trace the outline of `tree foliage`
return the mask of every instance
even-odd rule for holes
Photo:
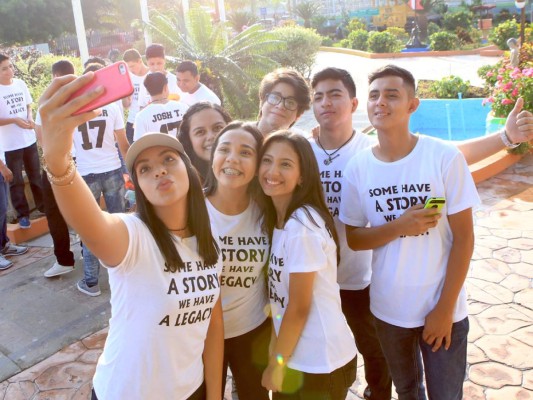
[[[167,49],[167,54],[176,56],[178,60],[190,59],[199,65],[202,82],[211,87],[224,100],[224,105],[233,116],[239,118],[250,118],[255,115],[257,108],[257,88],[264,75],[280,65],[271,58],[271,54],[281,51],[284,47],[283,41],[277,40],[272,32],[265,31],[258,23],[232,37],[226,24],[220,23],[213,23],[209,14],[199,8],[192,8],[186,17],[185,26],[181,26],[176,19],[160,13],[153,13],[149,27],[154,35],[154,39],[164,43]]]
[[[318,16],[322,8],[321,4],[312,0],[306,0],[297,4],[294,8],[295,14],[304,20],[304,28],[311,28],[311,22],[314,17]]]

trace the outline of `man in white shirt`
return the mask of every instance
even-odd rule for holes
[[[129,109],[126,127],[126,135],[130,145],[133,141],[135,116],[139,110],[139,93],[145,78],[149,72],[149,68],[144,63],[140,54],[137,50],[132,48],[127,50],[123,55],[123,59],[127,64],[134,90],[132,95],[122,100],[124,108]]]
[[[168,83],[169,94],[168,98],[171,100],[180,100],[182,93],[177,84],[177,79],[175,75],[165,69],[166,64],[165,51],[164,47],[160,44],[152,44],[146,48],[145,57],[147,61],[147,65],[149,69],[149,73],[159,72],[163,73],[167,77]],[[142,84],[140,87],[138,100],[140,109],[146,107],[150,101],[150,96],[143,84]]]
[[[215,104],[221,105],[221,102],[217,95],[209,88],[200,82],[200,75],[197,66],[193,61],[185,60],[178,65],[176,69],[177,84],[182,93],[181,101],[190,106],[201,101],[208,101]]]
[[[28,177],[36,207],[44,213],[40,172],[40,165],[35,133],[33,129],[35,125],[33,119],[31,106],[32,100],[28,87],[23,81],[14,77],[14,67],[9,57],[0,53],[0,145],[5,152],[6,165],[13,172],[13,178],[10,184],[11,200],[16,211],[20,227],[24,229],[30,228],[31,224],[29,219],[30,209],[24,191],[25,184],[22,173],[23,167]]]
[[[137,140],[148,132],[158,132],[170,134],[176,138],[183,116],[189,107],[182,102],[167,99],[169,94],[167,77],[162,72],[156,72],[146,76],[143,85],[150,94],[151,98],[150,104],[137,113],[134,126],[135,130],[134,136],[134,140]]]

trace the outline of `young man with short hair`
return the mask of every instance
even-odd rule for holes
[[[168,97],[171,100],[180,100],[182,93],[177,84],[177,79],[175,75],[165,69],[166,64],[165,51],[164,46],[160,44],[152,44],[146,48],[145,56],[149,70],[149,73],[159,72],[163,73],[167,77],[169,93]],[[138,100],[140,109],[146,107],[150,101],[150,96],[143,84],[142,84],[140,87]]]
[[[135,117],[139,110],[139,94],[145,78],[149,72],[149,68],[144,63],[140,54],[137,50],[132,48],[125,51],[123,58],[124,62],[127,64],[134,90],[133,94],[122,101],[124,108],[129,109],[126,126],[126,135],[130,144],[133,143],[134,133],[134,127]]]
[[[417,109],[419,102],[415,95],[415,80],[409,72],[397,66],[389,65],[371,74],[369,80],[368,116],[378,135],[378,143],[354,156],[345,168],[339,219],[346,224],[346,240],[352,250],[373,249],[370,307],[375,319],[378,336],[400,399],[426,399],[423,378],[424,370],[429,398],[453,400],[462,400],[462,388],[466,367],[468,320],[464,284],[474,245],[472,208],[480,202],[475,185],[463,156],[454,145],[427,136],[411,134],[408,127],[410,117]],[[424,208],[425,201],[432,197],[443,197],[446,202],[441,215],[434,210]]]
[[[182,92],[182,96],[179,100],[191,107],[190,106],[201,101],[208,101],[212,103],[220,105],[221,102],[217,95],[209,88],[200,82],[200,75],[197,66],[193,61],[185,60],[178,65],[176,69],[177,82],[178,86]]]
[[[31,105],[32,99],[27,86],[23,81],[14,77],[14,67],[8,55],[0,54],[0,146],[5,153],[6,164],[13,174],[13,178],[10,184],[11,200],[16,211],[20,227],[27,230],[31,225],[29,217],[30,213],[29,205],[24,192],[25,185],[22,172],[24,168],[29,181],[36,207],[42,212],[44,211],[42,196],[39,155],[37,149]]]
[[[152,98],[149,105],[138,112],[135,119],[135,131],[134,140],[137,140],[148,132],[158,132],[170,134],[176,138],[183,116],[189,107],[180,101],[169,100],[167,77],[162,72],[155,72],[147,75],[144,81],[144,86]]]

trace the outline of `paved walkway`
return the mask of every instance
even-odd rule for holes
[[[468,369],[464,398],[470,400],[533,399],[533,289],[531,283],[533,275],[533,156],[529,155],[519,163],[493,178],[477,186],[484,204],[475,213],[476,245],[467,282],[471,328],[469,336]],[[0,382],[0,400],[54,399],[85,400],[89,398],[92,377],[96,362],[106,338],[106,329],[95,329],[96,333],[77,341],[33,366]],[[55,288],[58,300],[48,307],[57,307],[66,300],[81,303],[88,307],[94,302],[102,303],[92,309],[102,309],[102,318],[107,318],[108,310],[104,301],[108,292],[96,299],[83,298],[71,287],[76,278],[67,276],[54,281],[43,279],[44,265],[52,263],[50,255],[35,263],[36,254],[50,254],[50,249],[42,248],[34,251],[25,260],[17,261],[17,269],[5,271],[0,278],[2,314],[14,308],[22,314],[32,313],[31,306],[37,307],[41,298],[29,292],[16,292],[15,288],[6,286],[5,282],[13,275],[23,274],[36,284]],[[352,387],[347,400],[361,399],[364,387],[362,363],[360,362],[357,380]],[[40,333],[41,329],[35,326],[35,342],[42,346],[51,337],[46,328],[44,338]],[[10,289],[14,291],[11,301],[5,302],[4,293]],[[52,324],[45,318],[40,320],[41,327]],[[12,363],[24,365],[24,361],[15,357]],[[225,399],[231,399],[230,388],[228,384]],[[4,351],[10,344],[2,341],[0,347]],[[100,315],[92,313],[86,318],[99,319]],[[2,337],[6,325],[2,322]]]

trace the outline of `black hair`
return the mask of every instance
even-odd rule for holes
[[[340,250],[338,237],[333,218],[327,206],[321,181],[319,169],[315,155],[309,142],[303,135],[287,130],[281,130],[272,133],[265,138],[260,154],[260,163],[269,147],[275,143],[287,143],[295,151],[298,156],[301,177],[301,181],[296,187],[293,193],[284,218],[284,224],[289,220],[297,209],[302,208],[308,218],[314,225],[319,226],[310,213],[309,208],[314,209],[325,222],[325,226],[336,244],[337,248],[337,263],[340,259]],[[276,225],[277,219],[276,211],[271,198],[263,194],[260,199],[260,206],[264,211],[264,226],[266,231],[271,235]]]
[[[145,55],[146,59],[153,58],[165,58],[165,50],[163,45],[159,44],[152,44],[146,48]]]
[[[209,162],[199,157],[194,151],[190,137],[190,128],[191,118],[198,112],[208,109],[212,109],[219,112],[225,122],[228,123],[233,120],[227,111],[219,105],[206,101],[202,101],[192,105],[185,113],[181,122],[178,134],[178,139],[182,144],[186,153],[190,157],[192,164],[197,170],[203,182],[204,181],[210,166]]]
[[[71,74],[74,74],[75,72],[74,66],[71,61],[67,60],[59,60],[52,65],[52,74],[55,76],[63,76]]]
[[[155,72],[148,74],[145,78],[143,83],[148,92],[150,96],[154,96],[158,95],[162,93],[164,88],[168,84],[168,80],[166,75],[160,72]]]
[[[0,63],[6,60],[10,60],[10,57],[5,54],[1,53],[0,54]]]
[[[176,72],[182,73],[185,72],[190,71],[193,76],[197,76],[198,74],[198,70],[197,66],[194,62],[189,60],[185,60],[180,63],[176,68]]]
[[[123,55],[123,61],[128,62],[137,61],[142,59],[142,57],[138,50],[132,48],[127,50],[126,50]]]
[[[343,69],[332,67],[327,68],[323,69],[315,74],[314,75],[311,82],[311,87],[314,89],[319,82],[330,79],[335,80],[341,81],[347,90],[350,97],[355,99],[356,95],[356,86],[354,81],[352,77],[349,72]]]
[[[251,134],[255,140],[256,144],[255,148],[257,159],[256,172],[259,160],[259,155],[263,141],[263,136],[262,134],[254,123],[239,121],[233,121],[228,124],[216,137],[211,149],[210,166],[212,166],[215,152],[221,137],[227,132],[239,129],[241,129]],[[211,167],[208,170],[204,187],[204,192],[205,196],[213,195],[216,191],[218,186],[218,182]],[[248,192],[255,201],[260,194],[260,188],[257,176],[255,176],[250,183],[248,187]]]
[[[310,108],[310,90],[307,82],[301,74],[295,70],[287,68],[279,68],[267,74],[261,82],[259,92],[260,108],[266,99],[266,97],[278,83],[285,83],[294,88],[295,94],[295,98],[298,104],[297,113],[297,117],[301,116],[304,112]],[[261,109],[259,110],[258,121],[261,117],[262,113]]]
[[[405,69],[395,65],[389,64],[378,69],[370,73],[368,77],[368,81],[369,85],[376,79],[385,77],[392,76],[400,77],[403,81],[404,85],[414,97],[416,89],[416,84],[413,75],[409,71]]]
[[[91,64],[99,64],[102,66],[106,66],[107,64],[107,63],[103,58],[96,56],[92,57],[91,57],[85,61],[84,65],[83,63],[84,68],[86,68]]]
[[[185,165],[189,181],[189,189],[187,195],[187,226],[192,234],[196,236],[198,247],[198,253],[203,259],[206,265],[212,265],[217,264],[219,249],[212,234],[207,210],[199,177],[193,167],[189,158],[185,155],[179,154]],[[135,192],[138,216],[146,225],[152,234],[155,241],[165,260],[165,271],[176,272],[179,267],[183,266],[183,261],[175,245],[175,238],[163,222],[157,215],[153,206],[147,199],[140,187],[137,175],[135,168],[132,168],[131,178],[135,188]]]
[[[83,74],[86,74],[88,72],[94,72],[100,69],[104,68],[104,66],[98,63],[90,63],[92,64],[87,64],[83,72]]]

